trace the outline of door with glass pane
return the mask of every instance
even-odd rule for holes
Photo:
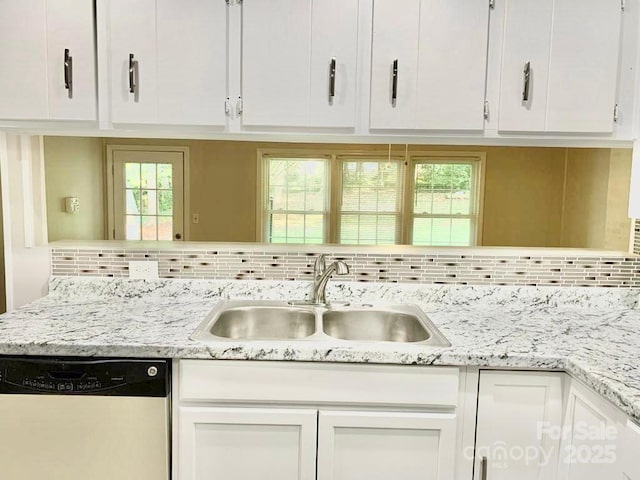
[[[180,240],[184,239],[183,222],[183,210],[184,196],[183,179],[185,151],[112,150],[113,174],[113,238],[124,240]]]

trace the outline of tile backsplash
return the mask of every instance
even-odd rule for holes
[[[636,255],[640,255],[640,219],[636,219],[635,221],[634,232],[634,236],[633,251]]]
[[[537,253],[533,255],[447,252],[422,254],[384,253],[375,253],[342,253],[331,255],[331,259],[344,259],[351,267],[350,274],[340,279],[347,281],[469,285],[528,285],[543,286],[640,287],[640,256],[582,256],[578,254],[552,255]],[[281,252],[274,245],[266,248],[256,245],[246,247],[228,246],[217,248],[198,249],[100,248],[52,247],[52,275],[58,276],[128,277],[128,262],[134,260],[154,260],[159,262],[159,277],[164,278],[288,280],[311,280],[313,276],[313,263],[318,253],[309,248],[301,252],[294,252],[283,247]],[[640,224],[636,223],[636,254],[639,247]]]

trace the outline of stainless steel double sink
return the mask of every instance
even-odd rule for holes
[[[204,342],[237,341],[279,341],[286,340],[309,341],[378,342],[392,342],[446,347],[451,345],[420,308],[415,305],[405,304],[320,305],[306,304],[294,304],[278,301],[240,301],[232,300],[222,302],[216,306],[191,335],[192,339]]]

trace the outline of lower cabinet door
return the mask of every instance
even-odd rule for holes
[[[450,480],[454,478],[456,435],[456,418],[454,414],[432,413],[321,411],[319,415],[318,430],[318,480],[387,480],[391,479],[414,480]]]
[[[558,480],[596,480],[626,478],[623,474],[623,453],[628,444],[625,439],[626,417],[623,413],[586,387],[572,379],[567,402],[563,432],[563,439],[560,454]],[[639,452],[635,451],[632,455],[637,457]]]
[[[563,385],[564,373],[512,372],[482,371],[480,375],[480,384],[478,404],[474,474],[474,479],[505,480],[550,480],[555,478],[560,440],[560,428],[562,423]]]
[[[179,414],[178,463],[179,480],[315,480],[317,410],[303,409],[181,407]]]
[[[640,427],[628,420],[626,428],[619,444],[618,453],[622,469],[622,480],[640,480]]]

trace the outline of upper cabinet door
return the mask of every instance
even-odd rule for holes
[[[156,40],[157,31],[156,24],[156,0],[110,0],[110,28],[109,32],[112,119],[113,123],[155,123],[157,118],[158,86]]]
[[[532,132],[609,133],[613,130],[620,44],[621,4],[616,0],[504,0],[503,54],[502,58],[499,131]]]
[[[482,130],[484,126],[484,112],[489,14],[488,2],[480,0],[422,0],[420,9],[419,54],[416,124],[415,128],[433,130]]]
[[[547,116],[547,132],[578,132],[609,133],[613,130],[619,56],[621,20],[621,2],[616,0],[555,0],[552,35]]]
[[[224,1],[188,0],[178,2],[170,0],[110,0],[110,38],[112,122],[119,123],[202,125],[224,126],[226,122],[225,107],[227,72],[227,30],[226,5]]]
[[[93,0],[59,0],[47,2],[43,0],[1,0],[0,5],[0,63],[2,70],[0,77],[0,118],[19,120],[96,120],[96,98]]]
[[[221,0],[157,0],[157,22],[158,42],[157,46],[158,88],[158,124],[203,125],[222,126],[226,125],[225,102],[227,94],[227,26],[226,3]]]
[[[323,1],[301,0],[246,0],[242,6],[242,91],[243,105],[242,122],[244,126],[351,127],[355,125],[356,73],[358,22],[358,0],[327,0]]]
[[[551,23],[553,12],[553,0],[504,0],[505,12],[503,42],[503,53],[501,75],[499,129],[503,131],[522,131],[539,132],[545,129],[547,99],[547,86],[549,67],[549,53],[551,38]]]
[[[410,129],[416,126],[418,64],[420,37],[420,0],[405,0],[401,2],[394,0],[374,0],[372,51],[371,81],[370,125],[372,129]]]
[[[0,4],[0,63],[2,70],[0,77],[0,119],[48,119],[47,88],[46,35],[46,3],[42,0],[2,0]]]
[[[483,110],[484,103],[487,54],[489,3],[477,0],[374,0],[370,128],[376,129],[465,130],[482,130],[484,125]]]
[[[51,119],[62,120],[95,120],[97,115],[96,96],[96,73],[94,19],[94,2],[90,0],[56,0],[47,2],[47,48],[48,70],[48,94]]]

